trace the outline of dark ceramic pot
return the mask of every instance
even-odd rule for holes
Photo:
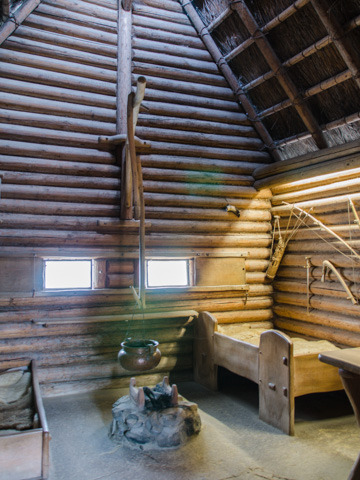
[[[118,354],[118,359],[121,366],[125,369],[131,371],[145,371],[154,368],[159,364],[161,357],[161,351],[157,348],[159,344],[157,341],[149,339],[128,339],[121,343],[121,349]]]

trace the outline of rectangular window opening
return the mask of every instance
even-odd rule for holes
[[[162,260],[146,260],[147,284],[146,286],[150,288],[155,287],[185,287],[190,286],[190,259]]]
[[[92,288],[92,259],[68,259],[66,260],[60,259],[58,260],[44,260],[44,285],[45,289],[87,289]]]

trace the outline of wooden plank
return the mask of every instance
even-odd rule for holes
[[[337,368],[327,365],[321,363],[318,358],[319,354],[314,354],[295,356],[294,359],[294,395],[296,396],[305,395],[311,393],[317,393],[342,390],[343,386]]]
[[[258,366],[259,350],[257,346],[229,337],[218,332],[215,332],[214,337],[215,346],[214,363],[227,369],[236,374],[258,383]]]
[[[260,338],[259,357],[259,418],[273,426],[280,429],[289,435],[294,435],[294,420],[295,410],[293,385],[294,379],[293,350],[293,345],[290,338],[286,335],[277,331],[270,330],[261,334]]]
[[[245,274],[245,259],[240,257],[239,258],[233,257],[228,258],[224,257],[213,258],[209,257],[197,257],[195,261],[195,281],[196,285],[201,286],[234,285],[243,285],[246,283]]]
[[[35,429],[30,431],[0,436],[0,478],[8,480],[21,480],[35,478],[41,478],[42,472],[42,447],[43,433],[41,429]]]

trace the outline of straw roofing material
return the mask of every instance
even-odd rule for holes
[[[360,132],[357,124],[349,126],[346,122],[357,120],[357,114],[360,110],[360,95],[359,88],[351,77],[351,72],[337,48],[332,42],[328,31],[310,1],[273,28],[265,28],[265,37],[281,62],[285,62],[320,40],[323,43],[308,55],[301,55],[284,68],[297,89],[299,95],[294,101],[301,101],[301,95],[318,123],[326,134],[329,145],[360,137]],[[248,82],[256,81],[256,86],[251,85],[246,93],[273,139],[281,144],[289,137],[308,135],[307,129],[276,78],[277,72],[272,72],[263,54],[255,43],[250,44],[228,62],[239,82],[246,92]],[[216,27],[212,34],[221,51],[225,55],[250,37],[238,14],[234,11],[225,21]],[[245,0],[246,5],[260,27],[264,27],[293,4],[294,0],[279,0],[272,2],[265,0]],[[328,0],[330,19],[335,18],[346,28],[352,20],[360,15],[360,0]],[[206,26],[219,16],[230,4],[229,0],[194,0],[193,3]],[[306,139],[296,146],[282,147],[283,157],[291,156],[293,151],[297,155],[316,149],[312,140]],[[352,26],[345,35],[355,52],[360,55],[360,28]],[[343,126],[336,124],[337,130],[328,131],[329,123],[349,116]],[[266,116],[261,115],[267,109]]]

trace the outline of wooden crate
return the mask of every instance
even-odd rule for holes
[[[49,443],[50,437],[46,418],[40,391],[35,361],[33,359],[27,366],[31,372],[33,392],[35,403],[35,409],[39,419],[39,427],[24,431],[21,431],[0,436],[0,480],[38,480],[47,478],[49,469]]]

